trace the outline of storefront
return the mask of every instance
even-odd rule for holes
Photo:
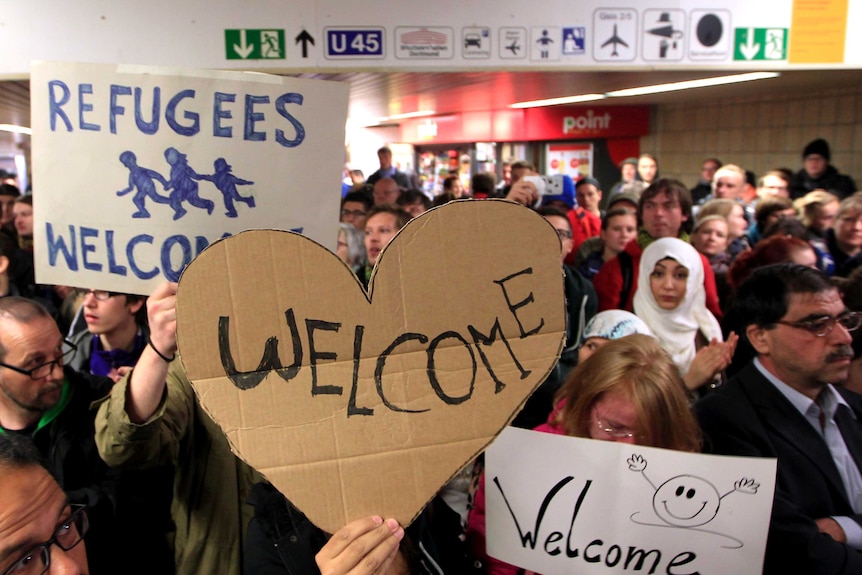
[[[577,179],[587,176],[596,177],[607,189],[619,179],[618,163],[627,157],[639,155],[640,137],[649,134],[649,106],[600,107],[596,106],[560,106],[554,107],[470,112],[403,121],[400,127],[401,142],[413,144],[416,152],[416,165],[427,191],[439,192],[443,179],[453,172],[466,182],[473,173],[490,172],[501,178],[503,164],[525,159],[537,165],[539,171],[546,174],[565,173]]]

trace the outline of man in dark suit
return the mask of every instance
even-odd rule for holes
[[[862,396],[833,386],[847,379],[852,355],[850,332],[859,327],[862,317],[846,310],[837,289],[819,271],[793,264],[780,264],[759,269],[738,290],[733,316],[743,319],[740,338],[753,348],[755,359],[725,386],[702,399],[696,407],[705,436],[705,450],[721,454],[778,458],[777,483],[767,542],[764,574],[839,574],[862,573],[862,402]]]
[[[400,189],[411,189],[415,187],[408,174],[400,171],[392,164],[392,150],[385,146],[379,149],[377,153],[380,165],[379,169],[370,175],[366,181],[368,185],[374,186],[377,181],[384,178],[390,178],[394,180]]]

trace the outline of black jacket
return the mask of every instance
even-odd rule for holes
[[[124,573],[169,574],[173,572],[173,554],[167,538],[170,532],[171,472],[167,482],[160,478],[166,471],[161,469],[144,472],[119,472],[110,469],[100,458],[94,440],[94,422],[99,400],[108,396],[113,385],[112,379],[82,374],[67,367],[64,371],[65,376],[64,391],[58,404],[43,415],[31,437],[43,458],[43,463],[67,494],[70,503],[87,505],[91,529],[86,538],[88,559],[91,575],[115,573],[120,564]]]
[[[862,516],[855,515],[844,489],[841,478],[826,444],[805,418],[751,363],[726,385],[709,394],[696,405],[698,417],[705,436],[704,452],[728,455],[778,458],[775,496],[765,555],[764,574],[834,575],[862,573],[862,552],[819,532],[814,519],[833,516],[848,516],[862,524]],[[835,387],[856,414],[855,431],[850,438],[842,431],[850,451],[858,466],[862,469],[862,454],[853,448],[853,437],[862,437],[862,396]]]
[[[829,165],[824,173],[819,178],[815,179],[811,178],[804,169],[795,174],[790,184],[790,194],[792,199],[796,199],[803,196],[808,193],[817,189],[823,189],[838,194],[840,200],[851,195],[857,191],[856,185],[851,177],[840,173],[833,166]]]
[[[255,514],[248,527],[244,557],[243,572],[250,575],[320,575],[314,557],[327,541],[329,537],[314,525],[279,492],[269,483],[259,483],[252,488],[247,502],[255,507]],[[413,575],[467,575],[484,572],[482,563],[471,558],[459,536],[462,530],[459,516],[438,497],[431,501],[423,512],[407,529],[401,548],[407,559]]]

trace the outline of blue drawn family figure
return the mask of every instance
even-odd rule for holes
[[[159,181],[164,188],[169,184],[162,175],[156,171],[138,166],[136,155],[130,151],[125,151],[119,155],[120,162],[129,169],[129,184],[127,188],[116,192],[118,196],[123,196],[131,192],[137,187],[137,191],[133,197],[133,202],[138,209],[131,217],[136,218],[149,218],[150,214],[146,208],[145,202],[148,197],[156,203],[167,204],[171,202],[170,198],[158,194],[155,187],[154,180]]]
[[[214,174],[210,175],[201,175],[200,178],[213,182],[215,186],[223,195],[226,212],[226,216],[234,218],[238,216],[237,212],[234,205],[234,201],[239,201],[244,202],[251,208],[255,208],[255,200],[253,196],[244,197],[240,195],[236,187],[238,185],[251,185],[255,183],[236,176],[231,172],[232,168],[224,158],[218,158],[214,163]]]
[[[185,200],[195,207],[207,210],[208,214],[212,214],[215,205],[213,201],[198,196],[198,180],[204,179],[189,166],[186,155],[181,153],[171,146],[165,150],[164,156],[171,167],[169,181],[165,188],[170,191],[170,203],[175,212],[172,219],[177,220],[187,213],[182,204]]]

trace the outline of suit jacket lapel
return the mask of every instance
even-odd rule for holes
[[[825,441],[819,436],[805,417],[751,364],[740,375],[741,382],[765,425],[782,437],[792,446],[811,461],[814,465],[832,484],[838,493],[849,503],[845,488]]]

